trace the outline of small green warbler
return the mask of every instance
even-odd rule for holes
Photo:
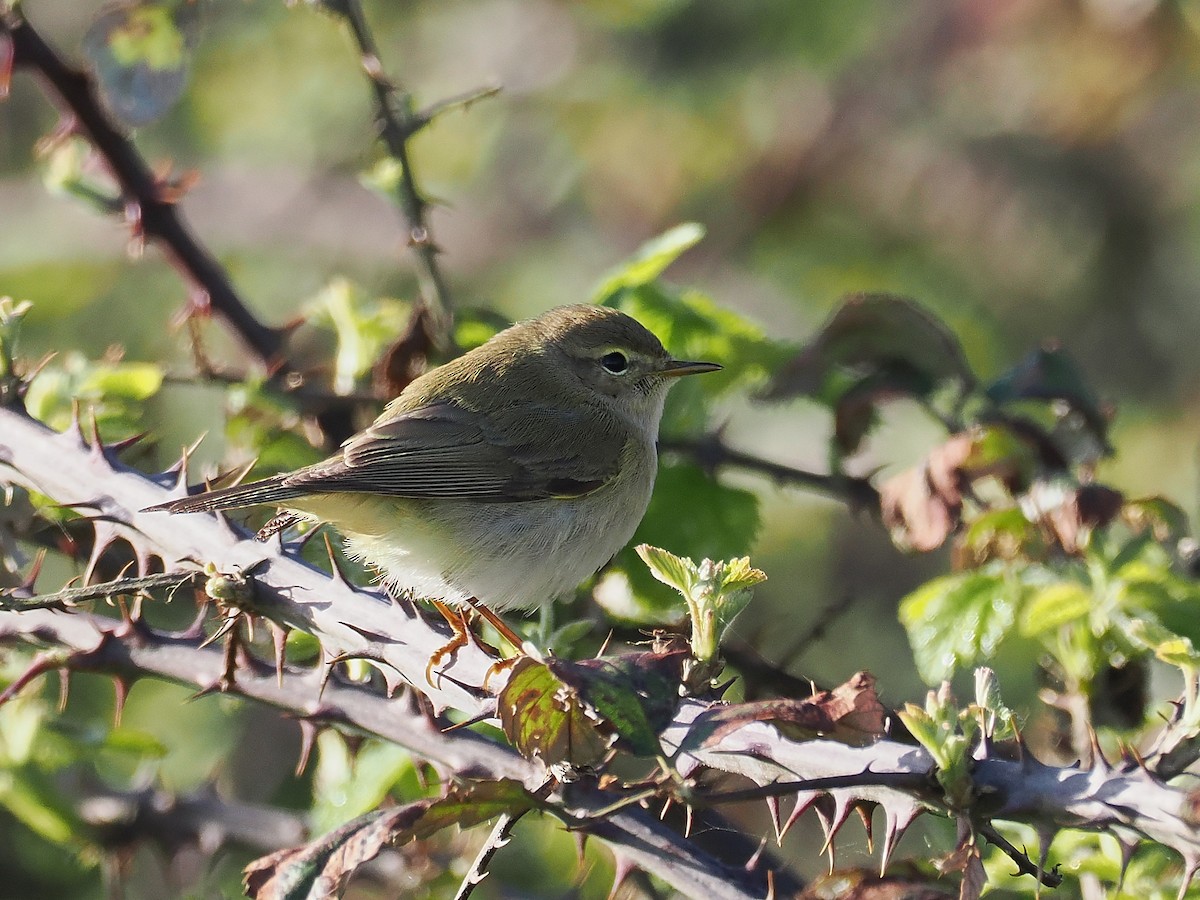
[[[652,333],[628,315],[606,307],[575,305],[558,308],[508,328],[483,345],[413,381],[366,430],[349,439],[337,453],[323,462],[256,482],[195,495],[153,507],[179,513],[223,510],[271,503],[288,511],[269,526],[272,532],[301,518],[331,523],[345,536],[349,552],[375,566],[390,588],[456,606],[474,599],[493,610],[534,608],[554,601],[601,567],[628,542],[647,507],[656,475],[658,430],[668,390],[679,376],[718,370],[719,364],[675,360]]]

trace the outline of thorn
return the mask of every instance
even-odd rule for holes
[[[15,697],[22,689],[42,675],[60,668],[64,665],[63,657],[49,652],[40,652],[33,659],[23,672],[12,681],[8,685],[0,694],[0,706]]]
[[[47,550],[43,548],[38,551],[30,568],[29,573],[19,587],[33,592],[47,555]]]
[[[131,630],[136,628],[143,620],[142,608],[143,606],[143,596],[140,592],[133,595],[131,603],[128,610],[129,619],[127,624]]]
[[[327,531],[322,531],[322,535],[330,564],[333,572],[333,580],[349,587],[351,586],[340,560],[334,550]]]
[[[773,828],[776,835],[777,844],[781,844],[782,840],[782,828],[779,797],[775,795],[771,795],[765,798],[766,804]]]
[[[57,712],[61,714],[65,712],[68,700],[70,681],[70,669],[63,667],[58,669],[59,687],[59,696],[57,708]]]
[[[880,872],[882,878],[886,873],[887,867],[899,841],[922,809],[913,801],[907,804],[894,807],[884,805],[885,825],[885,832],[881,850],[881,863]]]
[[[214,510],[212,513],[217,521],[218,525],[227,536],[235,540],[245,539],[245,535],[241,528],[231,521],[227,514],[221,510]]]
[[[684,836],[685,840],[690,839],[694,823],[694,808],[689,804],[684,804],[685,818]]]
[[[444,734],[456,731],[491,719],[494,715],[494,711],[489,710],[480,713],[474,716],[457,723],[453,723],[439,730]]]
[[[1185,866],[1183,876],[1177,896],[1177,900],[1183,900],[1191,883],[1195,876],[1198,868],[1200,868],[1200,858],[1192,854],[1184,858]]]
[[[634,864],[627,858],[621,855],[614,855],[614,875],[613,884],[609,894],[607,900],[615,900],[621,887],[635,869]]]
[[[128,697],[132,682],[123,676],[113,676],[114,692],[114,710],[113,723],[115,728],[120,726],[124,710]]]
[[[1087,723],[1087,730],[1089,745],[1092,756],[1091,767],[1106,771],[1111,769],[1111,765],[1104,755],[1101,749],[1097,733],[1090,723]]]
[[[1116,888],[1116,894],[1122,893],[1124,879],[1138,845],[1138,841],[1133,839],[1124,839],[1116,837],[1120,851],[1120,866]]]
[[[1039,852],[1036,866],[1035,879],[1036,891],[1040,895],[1044,874],[1047,870],[1047,864],[1051,845],[1057,830],[1052,828],[1044,827],[1038,827],[1037,831],[1039,839]]]
[[[322,699],[324,691],[329,681],[332,676],[335,665],[342,659],[336,656],[327,662],[323,660],[321,675],[318,688],[317,698],[318,702]]]
[[[23,380],[26,386],[35,379],[59,354],[55,351],[49,351],[42,356],[38,361],[31,365],[23,376]]]
[[[859,816],[865,831],[867,843],[867,854],[874,853],[873,819],[872,816],[874,808],[877,804],[867,801],[859,802],[853,807]]]
[[[286,643],[289,630],[272,620],[267,620],[271,632],[274,651],[274,660],[278,686],[282,688],[283,682]]]
[[[118,454],[142,441],[149,435],[149,431],[143,431],[128,437],[114,441],[104,446],[104,451],[110,463],[118,462]]]
[[[135,571],[138,577],[143,577],[148,575],[153,557],[151,550],[147,547],[142,546],[140,543],[130,544],[134,555]]]
[[[79,398],[73,398],[71,418],[67,431],[71,434],[78,443],[80,447],[87,447],[87,440],[83,430],[81,419],[81,404]]]
[[[205,599],[197,603],[197,612],[196,616],[192,622],[179,636],[186,639],[204,639],[204,631],[203,626],[208,617],[208,606],[211,601],[203,594],[198,594]]]
[[[658,817],[660,821],[663,821],[668,813],[673,803],[672,798],[668,796],[665,800]]]
[[[104,554],[121,538],[112,523],[99,519],[93,519],[93,544],[91,553],[83,575],[82,584],[88,585],[93,583],[93,578]]]
[[[183,448],[177,462],[164,471],[163,475],[174,476],[174,493],[180,497],[188,495],[189,472],[190,459],[206,436],[206,432],[202,432],[193,443]]]
[[[241,611],[235,609],[231,609],[225,613],[221,624],[214,633],[205,639],[200,643],[199,648],[202,649],[214,643],[222,638],[230,632],[238,622],[241,615]]]
[[[832,875],[836,862],[835,858],[836,854],[835,838],[848,813],[841,799],[830,795],[822,795],[814,806],[820,824],[825,834],[825,841],[818,853],[829,856],[828,874]]]
[[[575,830],[571,832],[575,843],[577,855],[577,866],[582,866],[585,861],[585,857],[588,833],[582,830]]]
[[[308,544],[318,536],[326,533],[326,529],[319,527],[312,527],[298,535],[292,543],[296,555],[298,555],[306,548]],[[282,544],[282,533],[280,539]]]
[[[611,628],[599,649],[595,655],[595,658],[601,658],[607,650],[615,632],[616,631]]]
[[[104,454],[104,444],[99,431],[98,421],[95,406],[91,405],[88,410],[88,422],[89,428],[88,443],[90,447],[90,456],[95,461],[108,462]]]
[[[819,792],[806,792],[802,791],[797,794],[795,807],[779,833],[780,842],[801,815],[811,807],[821,796]]]
[[[752,871],[757,868],[767,843],[767,837],[761,838],[757,848],[744,865],[745,871]]]
[[[307,767],[315,741],[318,729],[315,723],[308,719],[299,719],[298,723],[301,731],[301,747],[295,771],[296,778],[302,776]]]
[[[340,621],[339,624],[352,630],[371,643],[378,644],[389,644],[394,645],[403,644],[404,642],[385,634],[368,629],[360,627],[349,621]]]
[[[1131,765],[1131,769],[1135,767],[1147,772],[1150,771],[1144,758],[1136,747],[1130,745],[1128,748],[1129,754],[1129,758]]]

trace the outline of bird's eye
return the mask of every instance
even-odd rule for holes
[[[628,369],[629,362],[627,358],[623,353],[614,351],[606,354],[600,358],[600,363],[603,369],[609,373],[615,375],[620,375],[625,373]]]

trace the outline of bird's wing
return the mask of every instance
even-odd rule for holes
[[[531,404],[508,408],[502,417],[485,417],[445,401],[384,417],[346,443],[340,455],[282,478],[282,487],[307,493],[364,492],[413,498],[466,499],[484,502],[505,502],[583,495],[601,486],[616,473],[623,441],[616,423],[600,420],[587,410],[568,413]],[[595,452],[599,438],[615,450],[611,455]],[[589,429],[587,438],[579,433],[585,421]]]

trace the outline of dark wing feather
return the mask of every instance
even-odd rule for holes
[[[382,419],[346,443],[340,455],[284,477],[281,487],[306,493],[363,492],[427,499],[467,499],[485,502],[531,500],[584,494],[599,487],[617,472],[618,454],[595,454],[596,441],[604,438],[607,445],[622,448],[620,425],[589,409],[567,414],[534,404],[508,408],[501,417],[485,417],[449,403],[437,403]],[[590,440],[580,440],[579,427],[588,420]]]

